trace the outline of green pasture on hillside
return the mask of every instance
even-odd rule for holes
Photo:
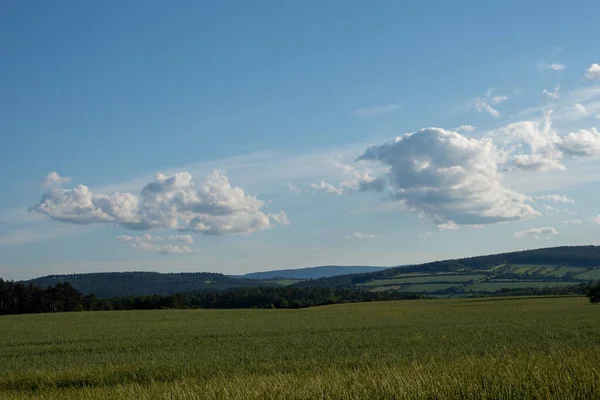
[[[0,398],[5,399],[325,399],[451,399],[478,398],[498,399],[597,398],[600,394],[600,306],[591,305],[585,297],[559,298],[469,299],[378,302],[336,305],[294,310],[172,310],[68,313],[7,316],[0,317]]]

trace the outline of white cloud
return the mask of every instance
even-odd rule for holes
[[[549,194],[545,195],[541,195],[536,197],[537,200],[549,201],[550,202],[565,204],[569,204],[574,203],[574,200],[566,196],[558,194]]]
[[[596,63],[594,63],[586,70],[585,77],[588,79],[600,79],[600,64]]]
[[[171,235],[166,237],[156,236],[152,236],[148,234],[144,234],[143,236],[120,236],[116,239],[130,245],[132,248],[148,252],[151,252],[163,255],[189,253],[198,253],[202,251],[189,247],[188,245],[193,244],[193,238],[189,235]]]
[[[401,104],[389,104],[387,105],[383,105],[365,108],[356,109],[349,113],[350,115],[360,117],[370,117],[384,114],[392,112],[401,108]]]
[[[491,104],[495,105],[500,104],[508,100],[508,96],[492,96],[493,89],[489,89],[484,98],[480,97],[476,98],[474,106],[477,112],[484,112],[496,118],[500,117],[501,113],[490,105]]]
[[[583,222],[582,220],[574,219],[572,220],[566,220],[562,222],[565,224],[582,224]]]
[[[63,184],[69,183],[72,179],[69,177],[63,177],[59,175],[59,174],[55,172],[50,172],[47,176],[44,182],[44,187],[51,187],[60,186]]]
[[[599,133],[595,127],[588,130],[582,129],[576,132],[572,132],[562,138],[558,145],[559,149],[563,151],[564,153],[575,156],[594,156],[600,154],[600,131]]]
[[[555,228],[551,227],[541,227],[539,228],[532,228],[520,231],[514,233],[514,236],[518,238],[531,238],[536,239],[545,238],[549,238],[550,236],[558,234],[558,232]]]
[[[347,235],[346,238],[353,239],[351,238],[362,239],[371,239],[379,237],[378,235],[374,234],[357,231],[357,232],[352,233],[351,235]]]
[[[547,112],[543,121],[524,121],[512,123],[502,129],[509,146],[508,151],[512,153],[511,160],[513,166],[521,169],[537,171],[565,170],[563,163],[564,156],[593,156],[600,155],[600,133],[594,128],[572,132],[562,137],[552,128],[551,112]]]
[[[434,235],[434,233],[427,231],[419,235],[422,238],[429,237]]]
[[[560,210],[548,205],[541,205],[540,208],[545,216],[555,216],[559,214],[560,212]]]
[[[377,161],[387,167],[386,173],[376,178],[380,182],[385,182],[394,200],[401,201],[414,212],[424,215],[438,225],[447,224],[451,221],[458,225],[477,225],[530,218],[541,215],[528,204],[530,199],[526,196],[509,189],[502,184],[502,177],[498,171],[498,165],[505,162],[505,158],[490,139],[480,139],[468,138],[458,133],[438,128],[428,128],[399,137],[391,143],[369,147],[358,160]]]
[[[366,167],[362,168],[358,168],[351,165],[338,162],[334,162],[334,164],[344,178],[337,186],[329,183],[323,180],[319,183],[312,183],[309,189],[305,189],[302,191],[321,191],[336,195],[341,195],[358,191],[364,191],[373,190],[379,192],[383,191],[385,187],[385,183],[383,180],[375,178],[373,175],[373,169]]]
[[[592,217],[592,221],[593,221],[598,224],[600,225],[600,215],[599,215],[595,217]]]
[[[193,182],[191,174],[183,172],[168,176],[157,174],[155,180],[144,185],[139,196],[128,193],[116,193],[109,195],[93,193],[87,186],[79,185],[72,189],[65,189],[58,187],[49,188],[37,205],[31,207],[31,211],[42,213],[56,220],[75,224],[110,223],[137,230],[164,229],[172,229],[197,232],[212,235],[249,233],[271,228],[275,224],[285,220],[283,211],[277,214],[268,214],[264,212],[265,202],[245,193],[243,189],[231,186],[227,176],[215,169],[204,181],[198,184]]]
[[[476,101],[475,105],[475,109],[479,112],[485,112],[490,115],[497,118],[500,117],[500,112],[495,109],[492,107],[484,100],[480,98],[477,98]]]
[[[587,111],[584,105],[578,103],[573,106],[573,110],[577,113],[581,114],[582,115],[587,115]]]
[[[456,230],[460,228],[459,224],[458,226],[454,221],[448,221],[441,224],[438,224],[437,227],[440,230]]]
[[[472,132],[476,130],[476,127],[475,127],[471,125],[462,125],[454,129],[458,132],[461,132],[468,133]]]
[[[327,193],[339,195],[341,195],[344,193],[343,189],[339,188],[337,188],[331,184],[328,183],[322,180],[319,184],[312,183],[311,185],[310,185],[313,190],[318,191],[323,191]]]
[[[542,92],[543,95],[548,98],[556,100],[560,98],[560,85],[555,85],[555,86],[553,91],[549,91],[545,89]]]
[[[547,70],[549,69],[555,71],[561,71],[566,69],[566,65],[559,63],[554,63],[550,64],[546,63],[541,63],[537,66],[540,70],[541,71]]]

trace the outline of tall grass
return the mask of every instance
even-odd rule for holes
[[[346,398],[350,399],[375,398],[387,399],[482,398],[600,398],[600,307],[590,306],[585,298],[548,298],[495,301],[438,300],[351,304],[299,310],[207,310],[82,313],[0,317],[0,398],[179,399]]]

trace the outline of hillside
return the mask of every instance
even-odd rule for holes
[[[312,267],[296,269],[278,270],[259,272],[249,273],[242,276],[243,278],[252,279],[273,279],[277,278],[305,280],[308,279],[315,279],[349,274],[368,273],[380,271],[386,269],[386,267],[360,266],[320,266],[316,267]]]
[[[78,290],[84,293],[93,293],[100,297],[148,295],[162,295],[208,289],[225,289],[254,286],[277,286],[277,284],[255,280],[235,278],[217,273],[167,273],[145,272],[111,272],[107,273],[96,273],[61,275],[51,275],[24,281],[42,287],[53,286],[60,282],[69,282]]]
[[[508,293],[540,288],[586,284],[600,279],[600,246],[564,246],[557,247],[498,254],[432,262],[423,264],[395,267],[376,272],[324,278],[296,283],[297,287],[332,287],[363,288],[375,291],[385,291],[389,290],[436,295],[462,295],[490,293],[503,290]]]

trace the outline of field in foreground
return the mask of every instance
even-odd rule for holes
[[[347,304],[296,310],[181,310],[65,313],[9,316],[0,317],[0,398],[89,399],[176,399],[343,398],[418,399],[447,398],[600,398],[600,307],[590,305],[585,297],[547,298],[431,300]]]

